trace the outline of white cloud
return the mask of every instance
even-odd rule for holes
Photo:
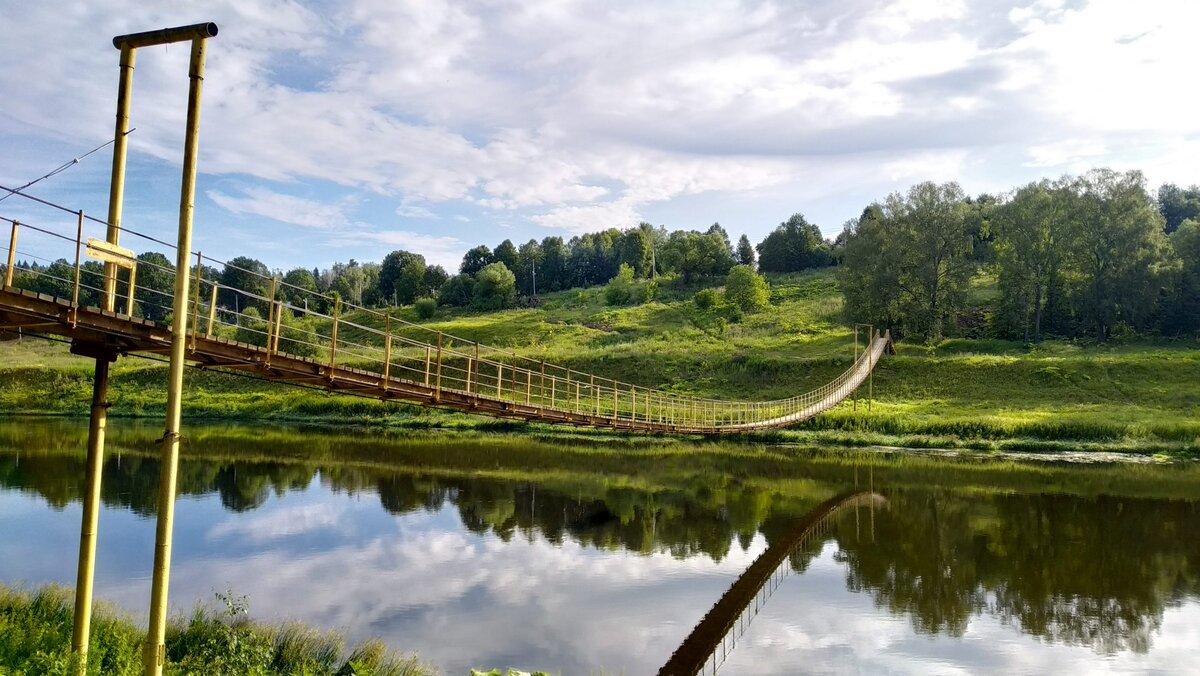
[[[211,200],[223,208],[235,214],[248,214],[266,217],[280,222],[318,229],[332,229],[342,227],[350,223],[340,206],[279,193],[257,186],[238,187],[241,197],[232,196],[212,189],[206,193]]]

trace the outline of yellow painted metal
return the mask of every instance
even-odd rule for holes
[[[11,287],[12,283],[15,261],[15,248],[17,240],[17,236],[19,227],[19,222],[15,220],[12,223],[6,271],[4,281],[4,287]]]
[[[503,364],[498,362],[497,367],[496,397],[501,399],[503,376]]]
[[[276,309],[276,298],[278,279],[276,276],[271,276],[271,282],[270,293],[268,297],[268,316],[266,325],[267,333],[266,345],[268,356],[268,367],[269,365],[269,358],[271,350],[272,338],[272,331],[275,323]]]
[[[216,283],[212,283],[212,288],[207,326],[205,334],[205,338],[210,338],[212,334],[215,319],[218,287]]]
[[[78,308],[79,290],[80,289],[82,236],[84,213],[81,209],[78,214],[75,260],[74,279],[72,295],[72,307],[73,309],[72,322],[74,322],[74,309]]]
[[[340,296],[335,298],[334,310],[333,311],[330,347],[329,370],[329,378],[332,379],[333,375],[333,371],[336,365],[336,356],[337,338],[341,301]]]
[[[114,37],[112,41],[115,47],[122,50],[187,41],[203,41],[218,34],[218,28],[215,23],[205,22],[190,25],[129,34]]]
[[[101,240],[89,237],[86,242],[86,255],[91,258],[102,261],[109,265],[126,269],[133,267],[136,263],[136,256],[132,250]]]
[[[123,200],[127,150],[127,137],[129,130],[129,114],[132,85],[132,78],[135,62],[135,50],[133,46],[122,46],[120,50],[120,68],[109,200],[106,235],[107,242],[116,246],[119,242],[120,230],[123,208]],[[116,266],[110,261],[105,261],[104,272],[102,307],[106,310],[113,312],[115,305]]]
[[[133,317],[133,309],[136,285],[137,267],[135,262],[129,269],[126,308],[125,314],[129,317]],[[186,304],[182,309],[186,314]],[[186,271],[182,274],[186,278]],[[180,305],[177,300],[176,305]]]
[[[441,389],[441,375],[442,353],[443,333],[438,331],[437,340],[437,355],[435,396],[434,401],[436,402],[440,401]]]
[[[424,384],[427,388],[430,383],[431,357],[431,346],[427,344],[425,347],[425,361]]]
[[[168,594],[179,447],[183,376],[188,318],[186,310],[189,279],[187,272],[191,248],[198,142],[200,104],[204,75],[206,44],[204,37],[196,37],[192,42],[189,70],[189,93],[187,111],[177,247],[176,273],[169,372],[166,427],[164,431],[160,473],[154,568],[153,572],[148,636],[145,646],[145,673],[149,676],[160,676],[165,658],[165,633],[168,608]]]
[[[279,343],[282,325],[282,317],[285,309],[283,301],[278,301],[275,314],[275,322],[272,341],[269,346],[268,357],[271,353],[279,351]]]
[[[104,446],[108,404],[107,397],[109,374],[109,360],[96,359],[86,464],[86,488],[81,525],[72,637],[72,650],[78,675],[86,673],[86,663],[90,632],[90,619],[92,604],[95,554],[99,515]]]
[[[384,369],[383,375],[384,379],[383,388],[385,393],[387,392],[390,384],[390,368],[392,341],[390,329],[391,317],[389,312],[385,317],[385,346]]]
[[[196,267],[194,285],[193,308],[193,315],[191,325],[191,338],[189,347],[194,353],[196,342],[196,336],[199,325],[198,321],[199,315],[199,298],[201,283],[202,259],[202,254],[197,251],[196,262]]]

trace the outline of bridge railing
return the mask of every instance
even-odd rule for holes
[[[380,310],[288,283],[278,277],[191,251],[191,288],[186,303],[191,349],[199,339],[232,341],[262,348],[266,367],[274,355],[302,358],[329,369],[355,369],[384,376],[387,383],[413,384],[440,392],[452,392],[536,410],[557,412],[608,424],[699,431],[751,430],[803,419],[837,404],[860,384],[883,351],[886,335],[873,336],[861,356],[834,380],[810,392],[774,401],[722,400],[684,395],[599,376],[482,343],[401,318],[397,309]],[[0,217],[12,226],[5,249],[8,259],[4,285],[35,290],[69,301],[73,307],[100,306],[105,284],[103,265],[87,260],[88,238],[102,239],[108,223],[18,192],[20,196],[67,214],[32,224]],[[166,326],[173,310],[174,244],[122,226],[120,243],[135,255],[128,272],[117,271],[114,308],[118,315],[145,319]]]

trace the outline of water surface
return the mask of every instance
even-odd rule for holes
[[[721,669],[722,674],[1055,672],[1185,673],[1200,661],[1200,474],[1196,467],[1066,467],[749,447],[542,441],[509,436],[329,432],[305,428],[191,425],[180,468],[170,600],[178,611],[227,589],[249,597],[252,615],[264,619],[293,618],[358,639],[378,636],[457,675],[473,667],[509,666],[560,673],[653,673],[743,570],[818,504],[857,485],[886,495],[887,507],[847,511],[815,542],[790,556],[787,575],[756,616]],[[83,483],[85,421],[0,418],[0,582],[11,584],[73,583]],[[96,568],[96,594],[145,617],[153,546],[158,427],[118,419],[111,424]]]

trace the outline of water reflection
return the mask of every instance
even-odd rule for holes
[[[766,615],[750,627],[726,673],[791,673],[799,663],[814,671],[837,671],[897,651],[863,639],[892,632],[908,657],[885,668],[920,673],[936,661],[969,670],[1061,666],[1066,648],[1074,664],[1171,670],[1197,659],[1199,621],[1200,512],[1195,469],[997,468],[864,458],[797,457],[764,452],[677,455],[655,448],[603,455],[512,438],[394,437],[379,442],[309,431],[214,429],[195,430],[180,469],[173,598],[183,604],[228,587],[250,594],[256,615],[295,617],[359,637],[382,635],[396,646],[415,648],[453,674],[486,663],[582,674],[597,669],[647,674],[662,664],[699,618],[758,555],[787,538],[797,521],[821,502],[852,486],[856,465],[869,465],[890,499],[890,509],[875,513],[874,538],[857,537],[853,520],[842,519],[811,549],[793,553],[791,570],[808,574],[788,579]],[[0,581],[72,580],[83,472],[82,437],[59,423],[9,425],[0,423],[0,553]],[[105,465],[97,592],[135,610],[145,605],[158,471],[151,442],[156,431],[117,426],[110,436],[115,453]],[[992,638],[986,649],[975,641],[982,630]]]

